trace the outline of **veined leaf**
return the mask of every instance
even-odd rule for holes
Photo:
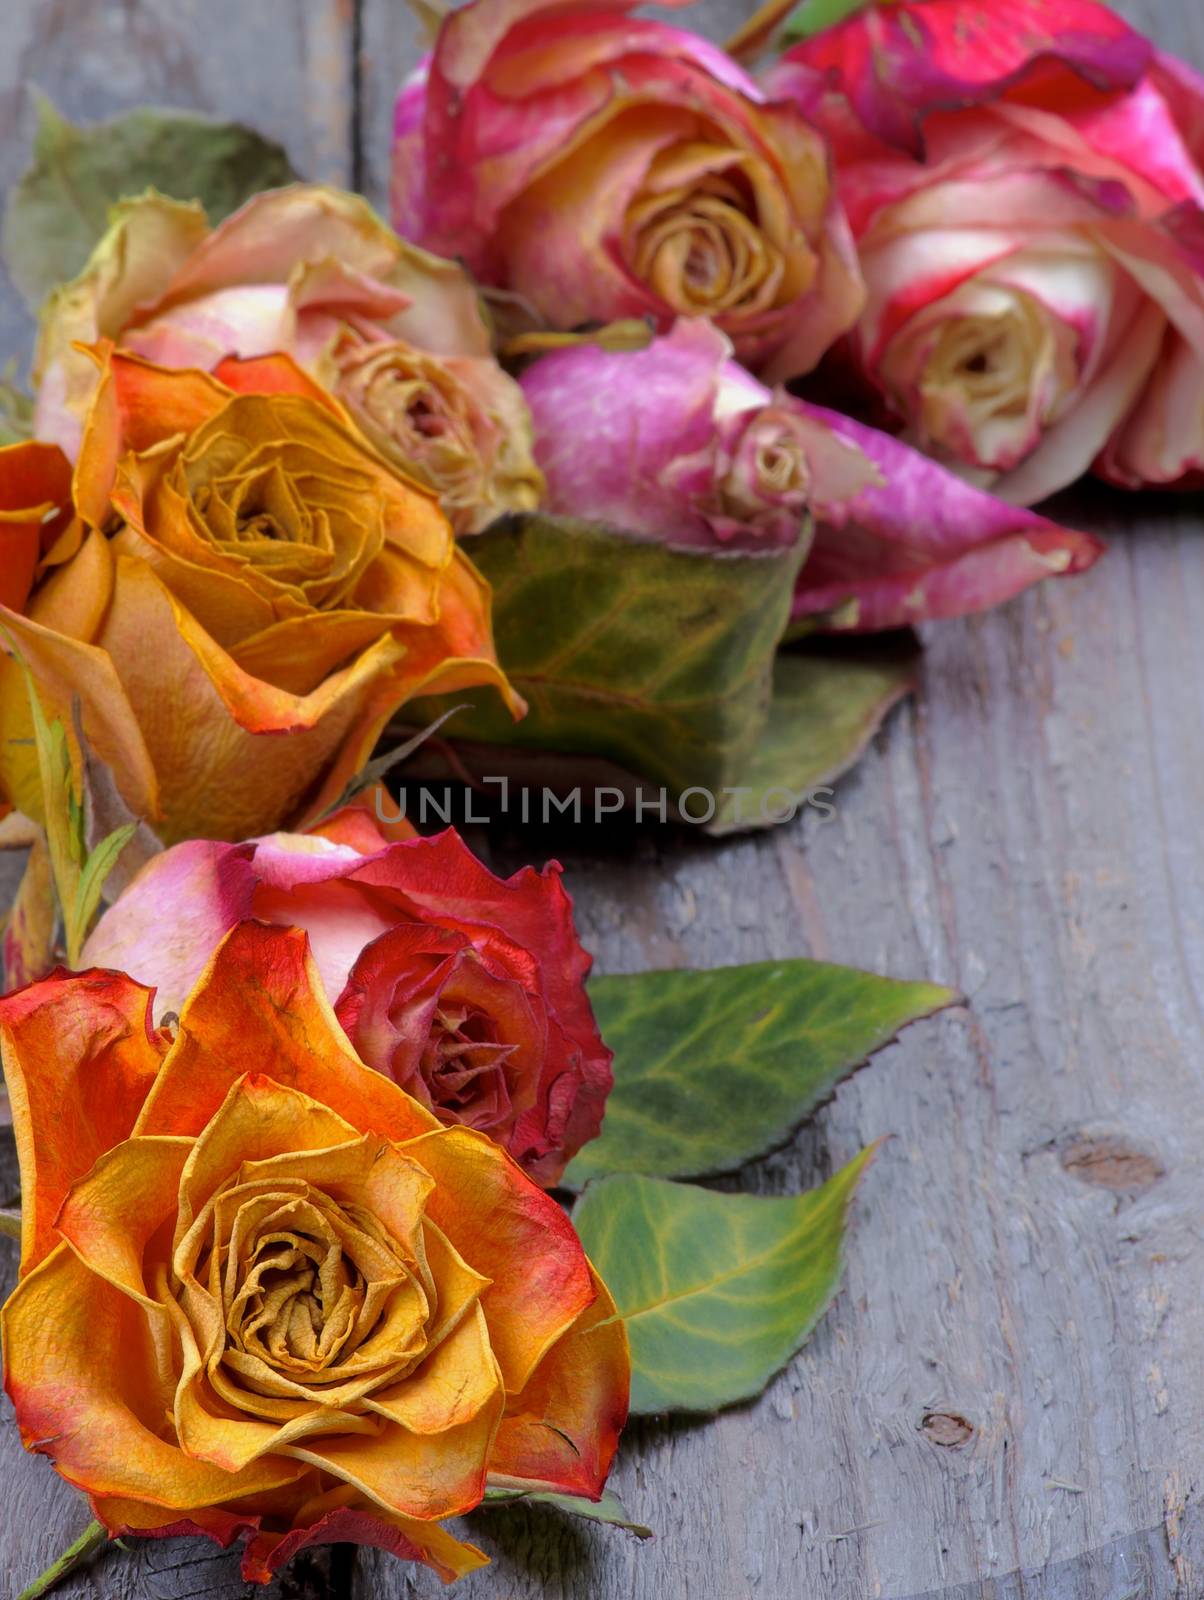
[[[567,1169],[565,1184],[573,1188],[606,1174],[627,1173],[681,1178],[732,1170],[781,1143],[848,1073],[893,1039],[903,1027],[958,1000],[955,991],[929,984],[902,982],[843,967],[805,960],[787,960],[699,971],[658,971],[593,979],[589,991],[603,1038],[615,1054],[615,1079],[600,1136],[584,1148]]]
[[[490,1487],[486,1489],[484,1507],[520,1504],[530,1504],[546,1506],[573,1516],[621,1528],[634,1534],[641,1539],[654,1537],[652,1529],[631,1519],[619,1496],[607,1489],[597,1503],[581,1497],[548,1492],[519,1492]]]
[[[572,1215],[585,1248],[604,1279],[628,1328],[633,1366],[632,1411],[639,1414],[679,1411],[708,1412],[756,1396],[801,1347],[832,1299],[839,1284],[847,1210],[859,1179],[874,1152],[871,1146],[817,1191],[784,1198],[725,1194],[651,1178],[620,1176],[590,1184]]]
[[[918,669],[918,649],[911,642],[883,641],[880,645],[854,654],[845,651],[781,652],[775,660],[770,714],[757,742],[706,831],[718,835],[769,825],[794,814],[856,763],[894,704],[914,690]]]
[[[500,706],[480,704],[457,720],[457,734],[473,740],[605,759],[679,793],[695,785],[713,789],[739,781],[768,717],[775,651],[785,627],[803,547],[754,553],[679,550],[577,520],[533,514],[502,519],[471,541],[471,556],[494,587],[494,624],[499,659],[531,710],[515,725]]]
[[[13,190],[5,213],[4,250],[10,273],[30,307],[36,310],[53,287],[78,275],[107,227],[110,207],[121,198],[153,188],[178,200],[199,200],[215,225],[257,191],[291,182],[296,176],[282,148],[246,127],[184,112],[141,108],[92,127],[78,127],[62,117],[47,98],[39,94],[32,165]]]
[[[792,815],[855,762],[891,707],[915,685],[917,650],[913,638],[901,647],[897,637],[857,651],[830,645],[778,654],[801,550],[720,553],[677,550],[572,519],[533,515],[502,519],[471,542],[471,555],[494,586],[494,622],[499,658],[531,710],[515,724],[494,704],[477,705],[456,719],[457,776],[509,777],[518,788],[546,786],[559,794],[602,786],[632,798],[643,781],[681,799],[687,820],[717,834],[766,826]],[[430,746],[417,763],[422,777],[448,776],[449,762]],[[438,711],[437,701],[406,708],[407,726]],[[640,813],[659,815],[654,787]]]

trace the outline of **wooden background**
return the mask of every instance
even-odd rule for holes
[[[652,1544],[534,1512],[490,1512],[472,1528],[498,1564],[460,1586],[466,1600],[973,1600],[1198,1600],[1204,1593],[1204,702],[1204,570],[1198,500],[1138,502],[1096,489],[1063,501],[1061,514],[1115,538],[1109,557],[1083,581],[1048,586],[994,616],[930,629],[922,696],[897,714],[837,796],[837,817],[719,846],[665,832],[509,840],[503,857],[564,855],[584,932],[604,971],[808,955],[959,985],[971,1007],[917,1027],[842,1089],[815,1125],[741,1181],[760,1193],[809,1187],[879,1134],[894,1134],[861,1193],[843,1294],[807,1348],[758,1402],[704,1424],[638,1424],[626,1438],[615,1480],[631,1511],[658,1531]],[[30,84],[77,118],[155,101],[247,119],[286,143],[304,173],[385,197],[391,98],[418,45],[403,0],[5,0],[0,17],[0,184],[12,183],[27,158]],[[85,1507],[41,1459],[23,1457],[7,1409],[0,1426],[0,1592],[14,1596],[87,1522]],[[198,1541],[169,1541],[109,1554],[61,1591],[67,1597],[241,1596],[236,1557]],[[300,1562],[269,1594],[362,1600],[437,1594],[432,1574],[341,1548]],[[1204,19],[1195,0],[1129,0],[1133,16],[1204,67]],[[0,285],[0,349],[26,351],[30,326],[8,285]],[[694,14],[718,38],[743,16],[742,0],[711,0]],[[11,1282],[14,1252],[0,1241],[0,1290]]]

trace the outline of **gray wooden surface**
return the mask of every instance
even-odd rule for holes
[[[1062,513],[1115,538],[1111,554],[1086,580],[1048,587],[993,616],[931,630],[922,697],[898,713],[837,797],[837,818],[720,846],[658,832],[505,840],[498,860],[560,852],[602,971],[807,954],[959,985],[972,1007],[918,1027],[841,1090],[813,1127],[741,1180],[760,1193],[808,1187],[873,1137],[894,1133],[859,1199],[844,1292],[808,1347],[759,1402],[704,1424],[638,1424],[625,1440],[615,1484],[658,1538],[650,1544],[531,1512],[491,1513],[472,1529],[498,1564],[460,1586],[467,1600],[914,1600],[1197,1600],[1204,1595],[1204,825],[1204,573],[1199,500],[1138,502],[1095,489],[1066,500]],[[416,27],[397,0],[6,0],[0,16],[0,184],[21,170],[29,127],[24,86],[37,83],[68,113],[90,117],[151,100],[247,118],[287,143],[305,172],[384,195],[393,86],[417,53]],[[86,1510],[43,1460],[23,1457],[7,1415],[0,1419],[0,1593],[11,1597],[84,1525]],[[236,1554],[174,1540],[107,1556],[61,1592],[72,1597],[241,1596]],[[435,1595],[432,1575],[343,1549],[301,1563],[269,1593],[341,1600]],[[1132,15],[1204,66],[1204,19],[1183,0],[1132,0]],[[0,349],[26,349],[30,325],[0,283]],[[711,0],[694,14],[719,37],[744,11],[740,0]],[[11,1250],[0,1241],[0,1290],[11,1280]]]

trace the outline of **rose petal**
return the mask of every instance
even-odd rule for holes
[[[63,635],[15,612],[0,610],[0,622],[15,639],[34,678],[46,718],[57,719],[70,731],[74,724],[73,707],[78,699],[83,728],[90,750],[111,769],[130,813],[152,821],[159,817],[160,788],[143,733],[113,662],[102,648]],[[25,684],[14,662],[0,655],[0,787],[28,817],[42,818],[42,794],[36,750],[33,746]]]
[[[171,1383],[161,1378],[153,1341],[155,1316],[128,1295],[89,1270],[65,1243],[60,1245],[25,1278],[0,1312],[4,1335],[6,1388],[17,1409],[25,1448],[52,1452],[58,1473],[76,1486],[100,1497],[131,1498],[183,1512],[258,1493],[295,1481],[306,1470],[299,1462],[270,1456],[235,1475],[192,1459],[161,1435],[163,1415],[171,1406]]]
[[[1006,9],[983,6],[979,0],[903,0],[890,6],[869,8],[795,46],[784,56],[824,74],[848,96],[865,126],[878,137],[918,155],[922,149],[922,122],[929,111],[981,104],[1037,77],[1045,91],[1070,106],[1094,89],[1126,88],[1138,82],[1153,56],[1152,46],[1119,17],[1094,0],[1060,0],[1055,12],[1044,0],[1011,0]]]
[[[242,923],[218,947],[180,1016],[178,1034],[139,1119],[137,1133],[198,1134],[222,1104],[234,1083],[245,1074],[262,1075],[328,1106],[360,1132],[377,1132],[396,1140],[409,1139],[438,1124],[391,1082],[362,1064],[352,1053],[325,996],[302,933],[251,923]]]
[[[348,1434],[283,1447],[283,1453],[314,1465],[353,1485],[384,1511],[431,1520],[460,1514],[480,1504],[486,1484],[485,1460],[502,1411],[503,1396],[499,1385],[491,1402],[469,1419],[434,1434],[414,1433],[398,1425],[386,1425],[375,1437],[363,1438]]]
[[[1034,513],[1016,508],[967,484],[946,469],[900,441],[833,412],[807,404],[805,412],[863,451],[878,466],[881,483],[864,489],[842,505],[827,506],[795,593],[794,617],[829,612],[852,598],[857,602],[854,632],[909,625],[923,619],[957,616],[1000,603],[1042,578],[1085,570],[1103,551],[1099,540],[1060,528]]]
[[[301,1550],[316,1545],[345,1542],[380,1549],[405,1560],[416,1561],[428,1566],[447,1584],[490,1563],[488,1558],[477,1547],[454,1538],[437,1524],[372,1510],[335,1509],[307,1529],[295,1529],[286,1535],[260,1533],[249,1545],[242,1563],[242,1576],[248,1581],[267,1582]]]
[[[559,1206],[525,1177],[513,1161],[484,1135],[462,1128],[443,1128],[437,1133],[413,1139],[405,1150],[437,1180],[427,1210],[470,1267],[493,1279],[481,1300],[489,1326],[490,1340],[508,1392],[521,1391],[548,1350],[594,1300],[596,1292],[579,1241]]]
[[[591,1267],[597,1297],[591,1307],[545,1355],[522,1390],[510,1399],[489,1460],[491,1481],[597,1499],[601,1495],[628,1411],[630,1363],[626,1330],[608,1290]]]
[[[83,948],[83,963],[133,972],[154,967],[156,1017],[178,1014],[216,947],[234,925],[251,915],[255,876],[251,864],[254,846],[187,841],[150,859],[115,903],[107,909]],[[186,920],[177,915],[181,906],[189,907]]]
[[[161,1228],[176,1217],[181,1175],[194,1148],[192,1139],[160,1136],[128,1139],[102,1154],[92,1169],[72,1187],[57,1216],[55,1227],[89,1269],[154,1312],[159,1308],[144,1279],[143,1262],[145,1247]]]
[[[71,977],[51,977],[0,1001],[0,1042],[22,1177],[22,1272],[29,1273],[59,1242],[53,1223],[68,1192],[102,1154],[129,1135],[161,1066],[162,1047],[151,1031],[150,1005],[152,992],[122,974],[94,971]]]
[[[49,537],[56,526],[56,519],[70,502],[71,466],[57,445],[28,441],[0,448],[0,606],[22,611],[27,601],[39,561],[49,545]]]
[[[111,212],[109,229],[99,242],[80,276],[52,292],[40,321],[34,372],[36,387],[34,427],[36,437],[57,442],[73,460],[79,453],[82,425],[98,379],[95,360],[75,346],[118,337],[138,308],[158,300],[174,273],[206,234],[204,209],[153,192],[133,199],[121,199]]]
[[[144,563],[119,556],[112,602],[98,642],[108,657],[93,651],[120,682],[138,730],[154,757],[167,842],[190,836],[242,838],[265,823],[282,824],[303,802],[317,775],[326,770],[325,786],[338,793],[366,759],[388,718],[408,696],[412,676],[445,670],[436,645],[428,651],[434,661],[413,662],[400,638],[386,634],[307,695],[293,695],[243,671],[180,605]],[[479,682],[479,675],[465,665],[465,675]],[[165,681],[173,685],[170,697],[162,693]],[[289,740],[262,737],[287,732]]]

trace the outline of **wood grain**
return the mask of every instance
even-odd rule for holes
[[[42,90],[65,115],[79,121],[98,121],[142,104],[164,105],[246,121],[286,146],[299,173],[324,181],[350,183],[355,126],[352,81],[354,0],[103,0],[6,0],[0,15],[0,188],[6,194],[27,164],[33,121],[29,90]],[[33,325],[6,273],[0,266],[0,351],[26,355]]]
[[[841,1089],[815,1125],[740,1180],[750,1190],[777,1194],[815,1183],[870,1139],[893,1133],[858,1202],[845,1291],[805,1351],[759,1401],[706,1424],[641,1423],[624,1442],[616,1487],[659,1536],[651,1545],[535,1512],[493,1512],[470,1523],[498,1564],[458,1588],[467,1600],[868,1600],[1198,1600],[1204,1592],[1204,1252],[1200,1244],[1204,1161],[1204,586],[1198,497],[1175,503],[1086,490],[1062,502],[1061,515],[1114,538],[1112,554],[1085,580],[1049,587],[992,616],[930,629],[922,696],[899,712],[837,795],[837,816],[722,845],[656,831],[476,838],[500,866],[559,852],[602,971],[809,955],[959,985],[970,1008],[919,1026]],[[0,24],[2,180],[22,163],[11,139],[17,81],[34,78],[78,116],[156,98],[244,115],[288,142],[302,165],[335,177],[358,156],[368,192],[383,203],[391,95],[420,45],[401,0],[361,0],[359,11],[295,0],[74,4],[66,31],[66,0],[11,0]],[[78,1501],[0,1427],[0,1563],[13,1593],[83,1522]],[[108,1558],[62,1593],[128,1597],[242,1593],[234,1560],[194,1542],[178,1541]],[[368,1553],[292,1575],[293,1593],[381,1600],[440,1592],[432,1577]],[[1148,0],[1130,10],[1168,45],[1204,66],[1204,20],[1178,0]],[[734,0],[694,12],[720,38],[746,11]],[[354,130],[347,85],[360,86]]]

